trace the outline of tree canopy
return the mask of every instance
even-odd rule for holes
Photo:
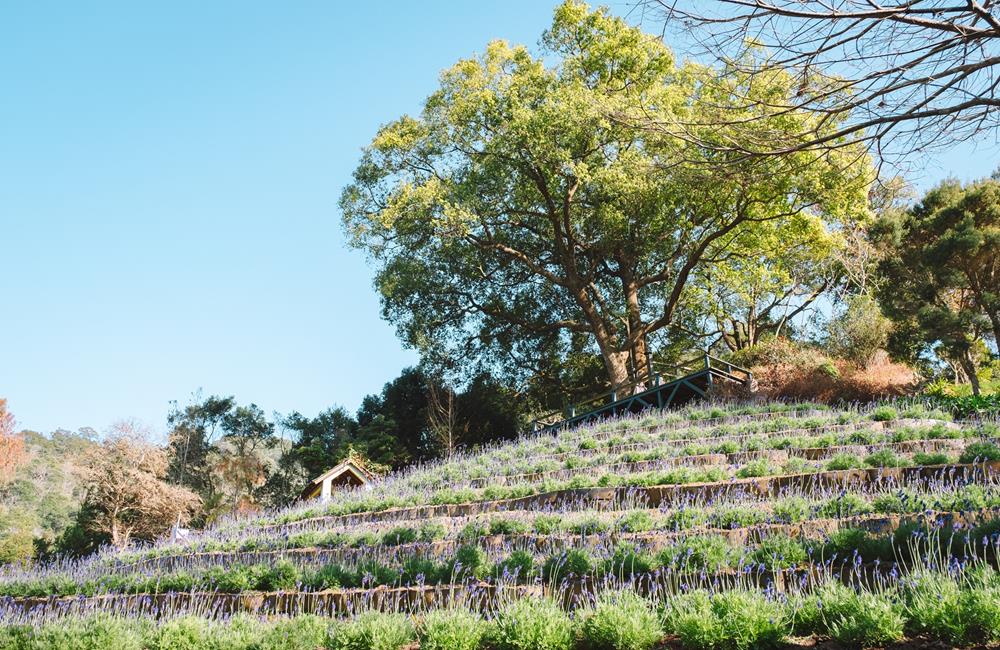
[[[646,120],[718,122],[721,110],[729,120],[741,115],[728,95],[744,82],[730,75],[724,83],[703,83],[717,71],[688,64],[678,65],[663,42],[600,10],[570,0],[559,6],[537,57],[525,48],[494,40],[479,57],[462,60],[441,74],[440,88],[427,99],[419,116],[404,116],[384,126],[366,149],[341,202],[344,224],[354,246],[367,250],[377,267],[376,281],[386,317],[396,324],[403,340],[434,358],[460,359],[467,374],[487,368],[507,380],[535,376],[576,354],[597,354],[610,384],[619,388],[640,380],[649,362],[648,339],[666,338],[684,310],[685,288],[705,266],[756,260],[767,254],[759,233],[763,223],[779,230],[787,241],[814,236],[816,226],[864,217],[871,172],[866,155],[852,148],[821,153],[797,152],[780,158],[731,160],[725,175],[714,172],[719,150],[645,128]],[[794,79],[777,71],[740,91],[778,96],[794,92]],[[815,115],[793,112],[754,128],[778,132],[802,130]],[[721,142],[731,135],[724,127],[704,129],[703,137]]]
[[[957,362],[978,394],[979,388],[976,376],[976,359],[988,338],[996,345],[1000,329],[1000,180],[988,179],[964,186],[957,181],[947,181],[928,192],[921,202],[908,211],[888,216],[875,232],[887,246],[887,253],[880,268],[888,280],[879,295],[887,314],[897,321],[896,347],[914,356],[931,347],[936,347],[938,355]]]

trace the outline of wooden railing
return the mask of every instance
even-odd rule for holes
[[[624,386],[582,401],[572,403],[561,409],[548,412],[540,415],[533,420],[533,429],[537,430],[555,425],[562,421],[576,418],[628,399],[694,376],[708,375],[710,384],[712,374],[734,382],[749,384],[752,380],[752,373],[748,370],[724,360],[705,353],[689,360],[675,364],[651,364],[647,370]]]

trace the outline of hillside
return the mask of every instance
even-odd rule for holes
[[[372,489],[338,493],[328,504],[305,504],[252,517],[226,519],[186,540],[29,568],[4,568],[0,574],[0,647],[57,647],[70,636],[87,647],[199,647],[210,638],[233,641],[224,647],[395,648],[417,641],[429,648],[489,648],[653,647],[666,643],[690,648],[767,646],[786,638],[814,637],[869,647],[912,637],[954,644],[1000,638],[1000,577],[995,570],[1000,506],[998,428],[994,423],[952,422],[949,415],[920,406],[841,410],[813,404],[762,406],[701,406],[526,437],[391,475]],[[195,645],[174,645],[181,636]]]

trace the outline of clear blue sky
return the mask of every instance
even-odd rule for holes
[[[87,426],[103,429],[115,419],[135,416],[162,431],[169,399],[185,400],[197,388],[256,403],[268,411],[315,413],[337,403],[352,409],[417,357],[400,346],[391,327],[380,320],[378,302],[363,255],[344,246],[336,203],[363,146],[381,123],[415,110],[435,86],[439,71],[498,37],[533,45],[548,22],[555,0],[419,2],[5,2],[0,12],[0,390],[23,427],[42,431]],[[988,174],[996,166],[995,150],[987,156],[958,152],[931,162],[921,186],[952,171],[964,179]]]

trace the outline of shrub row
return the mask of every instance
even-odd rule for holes
[[[687,591],[658,604],[627,590],[602,592],[570,615],[552,600],[527,598],[506,602],[489,619],[462,608],[437,610],[412,618],[400,614],[368,612],[349,620],[328,620],[309,615],[274,621],[238,616],[224,623],[191,616],[155,623],[147,619],[131,619],[104,614],[51,621],[39,627],[11,625],[0,628],[0,647],[9,650],[93,650],[109,648],[124,650],[197,650],[203,648],[225,648],[229,650],[324,648],[331,650],[399,650],[418,641],[422,650],[651,650],[669,635],[678,638],[682,646],[691,650],[774,648],[790,636],[826,636],[848,647],[877,647],[911,636],[958,645],[1000,640],[1000,577],[991,569],[976,567],[958,575],[926,571],[905,582],[876,589],[855,589],[830,580],[809,591],[797,591],[784,596],[747,587],[712,593],[706,590]]]
[[[201,572],[179,571],[152,577],[133,573],[80,582],[61,576],[2,585],[2,594],[14,598],[125,593],[290,591],[387,586],[452,584],[469,579],[524,583],[540,578],[551,584],[585,576],[626,579],[659,571],[676,572],[739,570],[770,571],[806,567],[837,560],[842,563],[887,562],[923,557],[932,552],[938,556],[986,558],[992,554],[1000,536],[1000,517],[961,531],[943,522],[912,522],[899,526],[892,534],[876,535],[859,528],[843,528],[820,540],[796,538],[774,533],[751,545],[735,545],[719,534],[696,535],[683,539],[656,553],[646,552],[629,543],[615,543],[603,558],[585,549],[575,548],[555,553],[541,560],[526,550],[516,550],[500,561],[491,563],[483,549],[471,544],[459,547],[451,559],[440,561],[412,556],[393,566],[369,559],[351,567],[330,563],[315,569],[301,569],[286,559],[270,564],[216,566]],[[845,509],[851,507],[846,501],[851,495],[843,495]]]

